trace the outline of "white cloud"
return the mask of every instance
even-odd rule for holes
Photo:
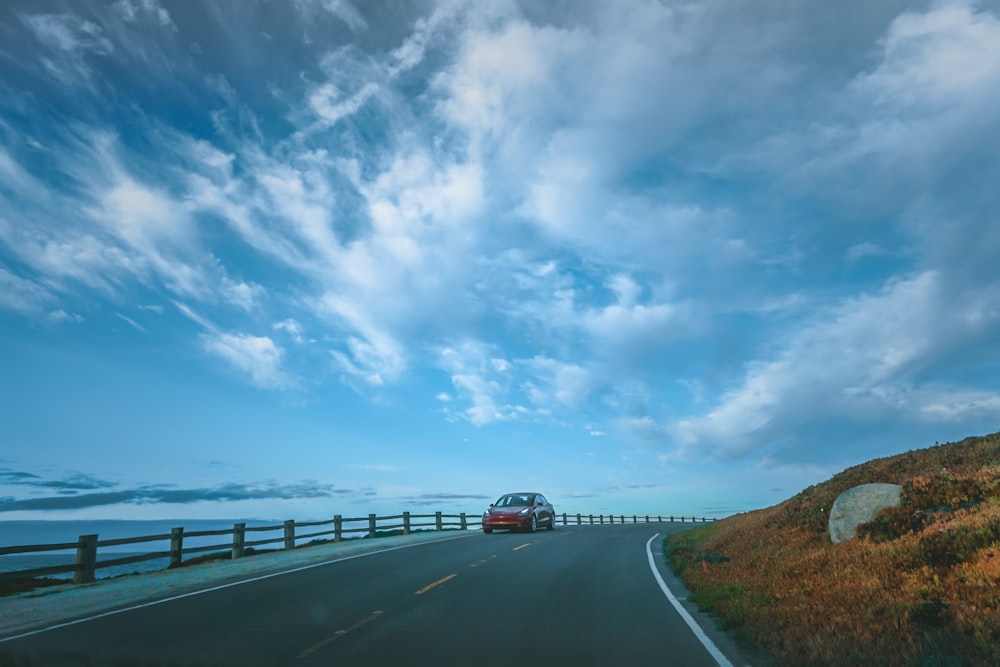
[[[791,124],[792,131],[767,138],[750,161],[749,169],[766,169],[776,175],[782,188],[805,189],[822,193],[841,207],[873,202],[882,208],[906,207],[933,191],[935,199],[941,199],[951,185],[948,181],[960,164],[977,154],[979,146],[998,144],[994,111],[1000,101],[1000,20],[991,12],[974,10],[974,4],[959,1],[939,4],[924,12],[913,10],[902,13],[890,23],[874,51],[875,63],[857,73],[836,95],[837,103],[810,112],[802,125]]]
[[[1000,394],[983,391],[974,391],[966,389],[941,387],[919,392],[914,401],[918,406],[920,416],[930,422],[943,422],[962,423],[987,421],[994,423],[1000,418]]]
[[[224,360],[250,380],[255,386],[266,389],[288,389],[294,386],[293,379],[282,369],[283,350],[268,337],[245,334],[234,334],[213,332],[200,335],[203,348],[208,352]]]
[[[29,65],[33,68],[40,68],[40,74],[47,75],[68,89],[78,89],[93,90],[95,83],[95,75],[91,65],[97,59],[109,58],[115,51],[114,43],[106,36],[103,28],[97,24],[68,13],[64,14],[37,14],[20,16],[21,20],[36,38],[46,48],[38,52]]]
[[[876,257],[886,253],[876,244],[866,241],[854,245],[849,248],[845,255],[845,260],[851,263],[858,262],[865,258]]]
[[[185,317],[198,324],[203,328],[212,333],[218,335],[219,333],[218,327],[208,319],[202,316],[185,304],[177,301],[173,301],[175,306]]]
[[[497,358],[490,358],[490,364],[495,371],[499,373],[505,373],[511,369],[510,363],[503,359]]]
[[[132,327],[138,331],[142,333],[148,333],[147,329],[133,319],[125,315],[120,313],[116,313],[116,316],[121,319]]]
[[[342,119],[355,114],[364,106],[366,102],[378,92],[379,88],[377,84],[371,83],[366,84],[358,91],[344,99],[340,90],[334,85],[326,82],[310,94],[309,101],[310,107],[322,122],[323,127],[332,126]]]
[[[193,230],[186,212],[165,194],[141,185],[125,176],[103,193],[100,202],[101,208],[93,210],[94,217],[107,223],[115,234],[133,246],[148,254],[153,254],[158,246],[165,244],[176,246],[184,245],[191,239]]]
[[[404,348],[393,336],[373,321],[372,313],[362,306],[338,294],[329,293],[318,304],[319,314],[333,318],[335,324],[358,334],[348,336],[345,342],[347,350],[332,350],[331,354],[337,365],[351,377],[361,380],[370,385],[379,386],[396,380],[406,369],[407,362]]]
[[[58,309],[49,313],[49,320],[56,323],[69,322],[79,323],[84,321],[83,316],[75,313],[68,313],[62,309]]]
[[[39,40],[51,47],[68,53],[91,52],[100,55],[107,55],[113,52],[114,48],[110,40],[105,37],[100,26],[70,14],[37,14],[22,17],[23,21],[35,34]]]
[[[417,21],[414,32],[395,50],[390,54],[393,62],[388,71],[391,76],[396,76],[414,68],[423,60],[428,43],[434,38],[436,33],[451,21],[463,7],[463,3],[458,0],[444,0],[437,3],[434,10],[428,20],[421,19]]]
[[[40,311],[48,304],[55,300],[51,292],[44,287],[35,282],[12,273],[0,266],[0,305],[9,309],[27,314],[36,313]]]
[[[498,367],[496,357],[492,356],[490,346],[474,340],[465,340],[457,344],[438,350],[438,364],[448,373],[457,394],[467,406],[458,416],[478,426],[515,419],[530,412],[522,406],[512,405],[506,400],[510,389],[510,378],[504,377],[510,369],[505,362]],[[450,408],[446,408],[446,414],[455,415]]]
[[[303,335],[304,331],[300,323],[290,317],[273,325],[273,329],[287,332],[296,343],[301,344],[305,342]]]
[[[240,281],[235,281],[224,275],[221,278],[221,284],[216,288],[221,299],[239,307],[246,311],[250,311],[254,309],[259,301],[265,294],[265,290],[260,285],[250,284]]]
[[[143,17],[150,17],[163,27],[173,26],[173,22],[169,13],[157,0],[118,0],[113,6],[119,13],[126,22],[135,22],[139,20]]]
[[[353,32],[362,32],[368,28],[367,22],[354,5],[347,0],[294,0],[294,4],[299,11],[305,13],[308,21],[310,12],[314,10],[317,5],[324,11],[343,21]]]
[[[536,28],[520,21],[512,21],[496,32],[469,31],[465,35],[459,60],[454,68],[440,74],[436,84],[447,90],[448,96],[441,104],[440,111],[452,122],[466,129],[475,142],[500,140],[508,142],[531,140],[531,136],[522,136],[525,130],[531,130],[530,124],[540,120],[539,113],[543,107],[559,115],[574,100],[558,98],[557,73],[586,48],[584,41],[572,33],[552,28]]]
[[[349,354],[338,350],[331,351],[331,355],[339,367],[350,376],[373,386],[380,386],[396,381],[405,368],[405,361],[400,346],[392,339],[377,332],[371,332],[373,337],[367,340],[355,337],[348,338],[346,344]]]
[[[676,326],[683,325],[683,318],[678,317],[678,309],[674,306],[666,304],[647,306],[641,304],[631,305],[616,304],[588,312],[583,317],[585,327],[593,336],[603,342],[612,342],[619,346],[631,346],[638,342],[647,345],[666,342],[675,332]]]
[[[562,362],[542,356],[536,356],[526,364],[531,373],[531,378],[528,382],[528,391],[533,403],[548,411],[559,410],[575,411],[582,407],[596,386],[597,381],[592,372],[577,364]]]
[[[1000,21],[988,11],[974,11],[974,3],[958,1],[943,4],[923,13],[904,12],[892,23],[882,43],[881,63],[872,72],[857,79],[854,84],[859,93],[869,98],[883,111],[908,115],[967,107],[970,101],[984,101],[997,96],[997,86],[1000,81]]]
[[[934,362],[940,351],[952,348],[960,341],[980,341],[1000,319],[1000,298],[990,290],[956,299],[939,273],[928,272],[887,284],[880,293],[847,300],[803,326],[791,336],[783,350],[772,359],[750,362],[741,384],[725,393],[708,413],[674,422],[672,436],[684,449],[738,456],[788,437],[794,441],[796,429],[813,421],[834,418],[854,422],[887,416],[906,417],[919,410],[929,419],[936,410],[932,405],[981,405],[975,401],[942,398],[927,406],[912,389],[913,376]],[[951,409],[941,408],[938,412],[949,413]]]
[[[246,43],[297,36],[294,48],[274,50],[264,97],[253,97],[209,48],[183,57],[217,72],[149,68],[150,59],[181,46],[169,14],[156,0],[119,0],[103,27],[55,14],[24,21],[42,67],[80,76],[110,57],[142,63],[153,89],[188,94],[215,129],[211,140],[168,129],[170,110],[142,109],[118,138],[100,134],[67,111],[60,132],[34,140],[71,188],[40,182],[16,161],[18,140],[0,152],[0,242],[26,270],[0,272],[0,302],[8,309],[43,314],[81,310],[68,296],[85,288],[113,300],[166,298],[203,329],[202,346],[261,388],[295,388],[288,367],[306,352],[303,320],[346,385],[371,394],[433,365],[449,377],[453,388],[435,395],[442,414],[479,425],[584,414],[636,439],[737,456],[795,439],[798,425],[819,419],[874,420],[890,413],[923,424],[982,418],[996,408],[994,394],[953,379],[939,383],[915,377],[964,341],[982,342],[997,319],[993,208],[978,199],[952,216],[940,186],[946,174],[967,174],[969,146],[994,155],[999,32],[995,14],[958,2],[887,17],[881,4],[849,19],[869,32],[849,45],[807,29],[814,4],[776,8],[764,18],[751,4],[631,2],[625,5],[519,6],[514,2],[438,3],[430,16],[388,27],[369,20],[380,11],[343,0],[299,0],[288,24],[253,25]],[[964,278],[933,251],[959,238],[981,250],[980,275]],[[149,50],[122,38],[145,21]],[[250,319],[273,337],[238,334]],[[260,15],[255,5],[238,11],[249,20]],[[114,93],[119,82],[91,77]],[[335,30],[319,40],[315,24]],[[425,8],[406,7],[405,22]],[[989,189],[968,184],[973,198]]]

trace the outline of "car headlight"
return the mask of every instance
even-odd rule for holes
[[[528,507],[527,507],[518,512],[519,517],[520,516],[524,516],[530,513],[532,508]]]

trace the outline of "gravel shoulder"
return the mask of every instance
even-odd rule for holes
[[[282,572],[318,565],[374,552],[411,547],[428,542],[463,538],[480,534],[478,530],[465,531],[423,532],[372,539],[359,539],[300,548],[290,552],[280,551],[255,555],[232,561],[217,561],[176,569],[99,580],[93,584],[77,585],[70,584],[54,586],[0,598],[0,642],[57,625],[64,624],[144,604],[148,604],[253,578],[276,575]]]

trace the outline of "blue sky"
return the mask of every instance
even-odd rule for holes
[[[561,511],[724,515],[771,505],[857,462],[1000,429],[1000,3],[869,1],[847,11],[823,1],[361,2],[326,0],[216,2],[23,0],[0,6],[0,518],[311,518],[408,510],[478,511],[504,491],[544,491]]]

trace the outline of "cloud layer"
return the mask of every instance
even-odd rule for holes
[[[0,14],[0,313],[17,328],[91,332],[106,313],[149,341],[205,360],[206,372],[298,404],[314,401],[330,386],[343,387],[374,405],[422,403],[442,427],[459,423],[482,429],[562,429],[615,442],[623,453],[673,463],[698,460],[805,463],[849,462],[927,441],[994,430],[999,420],[1000,204],[1000,10],[994,2],[872,2],[848,17],[817,0],[770,7],[743,1],[574,3],[572,8],[519,2],[410,4],[391,14],[378,3],[296,1],[277,15],[267,3],[227,6],[124,0],[92,6],[42,9],[24,2]],[[158,486],[8,501],[0,509],[67,507],[66,502],[185,502],[174,498],[299,493],[281,483],[273,487],[171,490]]]

